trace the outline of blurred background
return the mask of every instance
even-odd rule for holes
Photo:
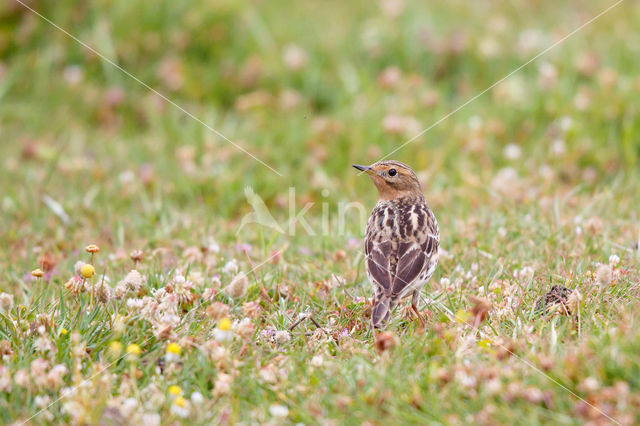
[[[124,0],[69,1],[23,0],[26,4],[238,144],[283,175],[276,174],[24,7],[18,0],[6,0],[0,7],[0,239],[25,250],[24,237],[43,239],[63,250],[68,241],[97,233],[115,245],[134,245],[141,234],[151,245],[191,228],[233,233],[241,216],[250,210],[243,189],[251,185],[276,217],[288,215],[288,187],[296,187],[297,211],[308,201],[316,201],[309,218],[320,216],[320,204],[358,200],[372,208],[376,191],[349,166],[353,163],[371,163],[389,153],[611,5],[612,1],[462,1],[424,2],[397,0],[340,2],[220,1],[199,0],[139,2]],[[539,206],[558,194],[619,184],[623,195],[634,192],[623,184],[636,178],[640,152],[638,111],[640,34],[639,3],[628,1],[616,7],[392,155],[417,169],[428,197],[444,224],[466,219],[474,208],[494,212],[529,204]],[[364,225],[353,220],[348,231],[358,238]]]
[[[0,2],[0,359],[0,424],[27,421],[75,382],[81,390],[33,419],[34,423],[122,424],[126,422],[152,424],[203,423],[280,423],[363,424],[523,424],[640,423],[639,249],[638,196],[640,192],[640,2],[610,0],[280,1],[170,0],[4,0]],[[373,334],[369,326],[371,288],[364,271],[362,241],[366,217],[378,198],[374,186],[350,166],[374,162],[388,155],[415,168],[441,229],[439,266],[424,291],[426,330],[399,308],[389,333]],[[245,221],[256,207],[287,231],[287,221],[299,213],[315,234],[298,224],[295,235]],[[132,344],[138,353],[100,373],[92,373]],[[97,307],[82,275],[101,283]],[[555,315],[538,315],[537,307],[554,308]],[[85,260],[95,265],[83,274]]]

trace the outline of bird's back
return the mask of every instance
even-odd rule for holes
[[[369,278],[373,285],[377,300],[382,295],[395,298],[402,298],[415,286],[421,286],[431,276],[437,263],[439,240],[439,232],[437,222],[423,196],[388,200],[382,200],[375,206],[368,221],[365,238],[366,267]]]

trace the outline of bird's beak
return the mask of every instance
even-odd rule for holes
[[[353,167],[363,172],[371,174],[374,173],[374,170],[369,166],[358,165],[354,164]]]

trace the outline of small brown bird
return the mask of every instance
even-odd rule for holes
[[[417,304],[420,291],[433,274],[438,262],[439,236],[439,228],[435,217],[428,206],[416,175],[410,167],[403,163],[395,161],[381,161],[370,166],[352,165],[357,169],[369,174],[379,193],[379,200],[372,212],[367,224],[365,239],[366,271],[374,291],[374,302],[371,321],[374,328],[383,328],[388,322],[392,311],[402,298],[412,296],[411,307],[421,321],[423,321],[417,309]]]

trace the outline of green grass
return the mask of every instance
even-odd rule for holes
[[[390,348],[381,352],[368,325],[370,287],[364,270],[361,240],[366,219],[351,208],[339,223],[339,206],[360,201],[368,213],[376,201],[375,188],[349,165],[371,163],[397,148],[614,2],[437,2],[428,5],[408,0],[397,17],[368,2],[63,1],[33,0],[29,5],[278,171],[279,176],[21,6],[0,5],[0,291],[12,295],[14,304],[0,313],[0,422],[21,424],[150,422],[356,424],[423,423],[528,423],[640,422],[639,250],[638,197],[640,190],[639,64],[637,54],[640,7],[626,1],[392,155],[418,171],[428,200],[440,222],[443,255],[422,301],[427,328],[399,308],[389,329]],[[141,248],[146,257],[137,267],[146,280],[137,294],[92,304],[89,292],[73,295],[65,286],[77,261],[91,261],[84,248],[93,242],[102,248],[95,256],[96,284],[104,273],[113,289],[134,266],[128,253]],[[299,223],[293,236],[251,223],[239,230],[242,217],[251,211],[243,189],[252,186],[282,228],[290,218],[289,188],[295,188],[295,214],[312,202],[305,219],[315,231],[311,236]],[[556,283],[575,289],[582,295],[577,316],[535,315],[535,301]],[[153,318],[133,306],[135,297],[162,302],[168,286],[194,295],[166,311],[175,317]],[[215,301],[226,304],[234,324],[232,341],[220,341]],[[248,277],[247,291],[232,298],[227,288],[236,274],[224,266],[233,258]],[[620,257],[612,284],[602,289],[594,275],[613,253]],[[472,296],[485,297],[491,304],[488,318],[477,327],[466,323],[476,304]],[[141,346],[140,358],[132,360],[118,355],[116,342]],[[179,385],[187,401],[182,418],[169,386]],[[183,350],[178,361],[165,360],[168,343],[177,341]],[[237,326],[248,315],[254,333],[239,334]],[[34,279],[29,272],[38,267],[49,270],[43,280]],[[301,313],[309,313],[321,328],[307,318],[287,333]],[[194,288],[182,290],[175,276],[184,275]],[[49,370],[58,364],[67,368],[58,381]],[[296,52],[293,45],[305,52],[299,68],[294,66]],[[193,393],[203,394],[202,402],[190,402]],[[388,70],[399,69],[397,82]]]

